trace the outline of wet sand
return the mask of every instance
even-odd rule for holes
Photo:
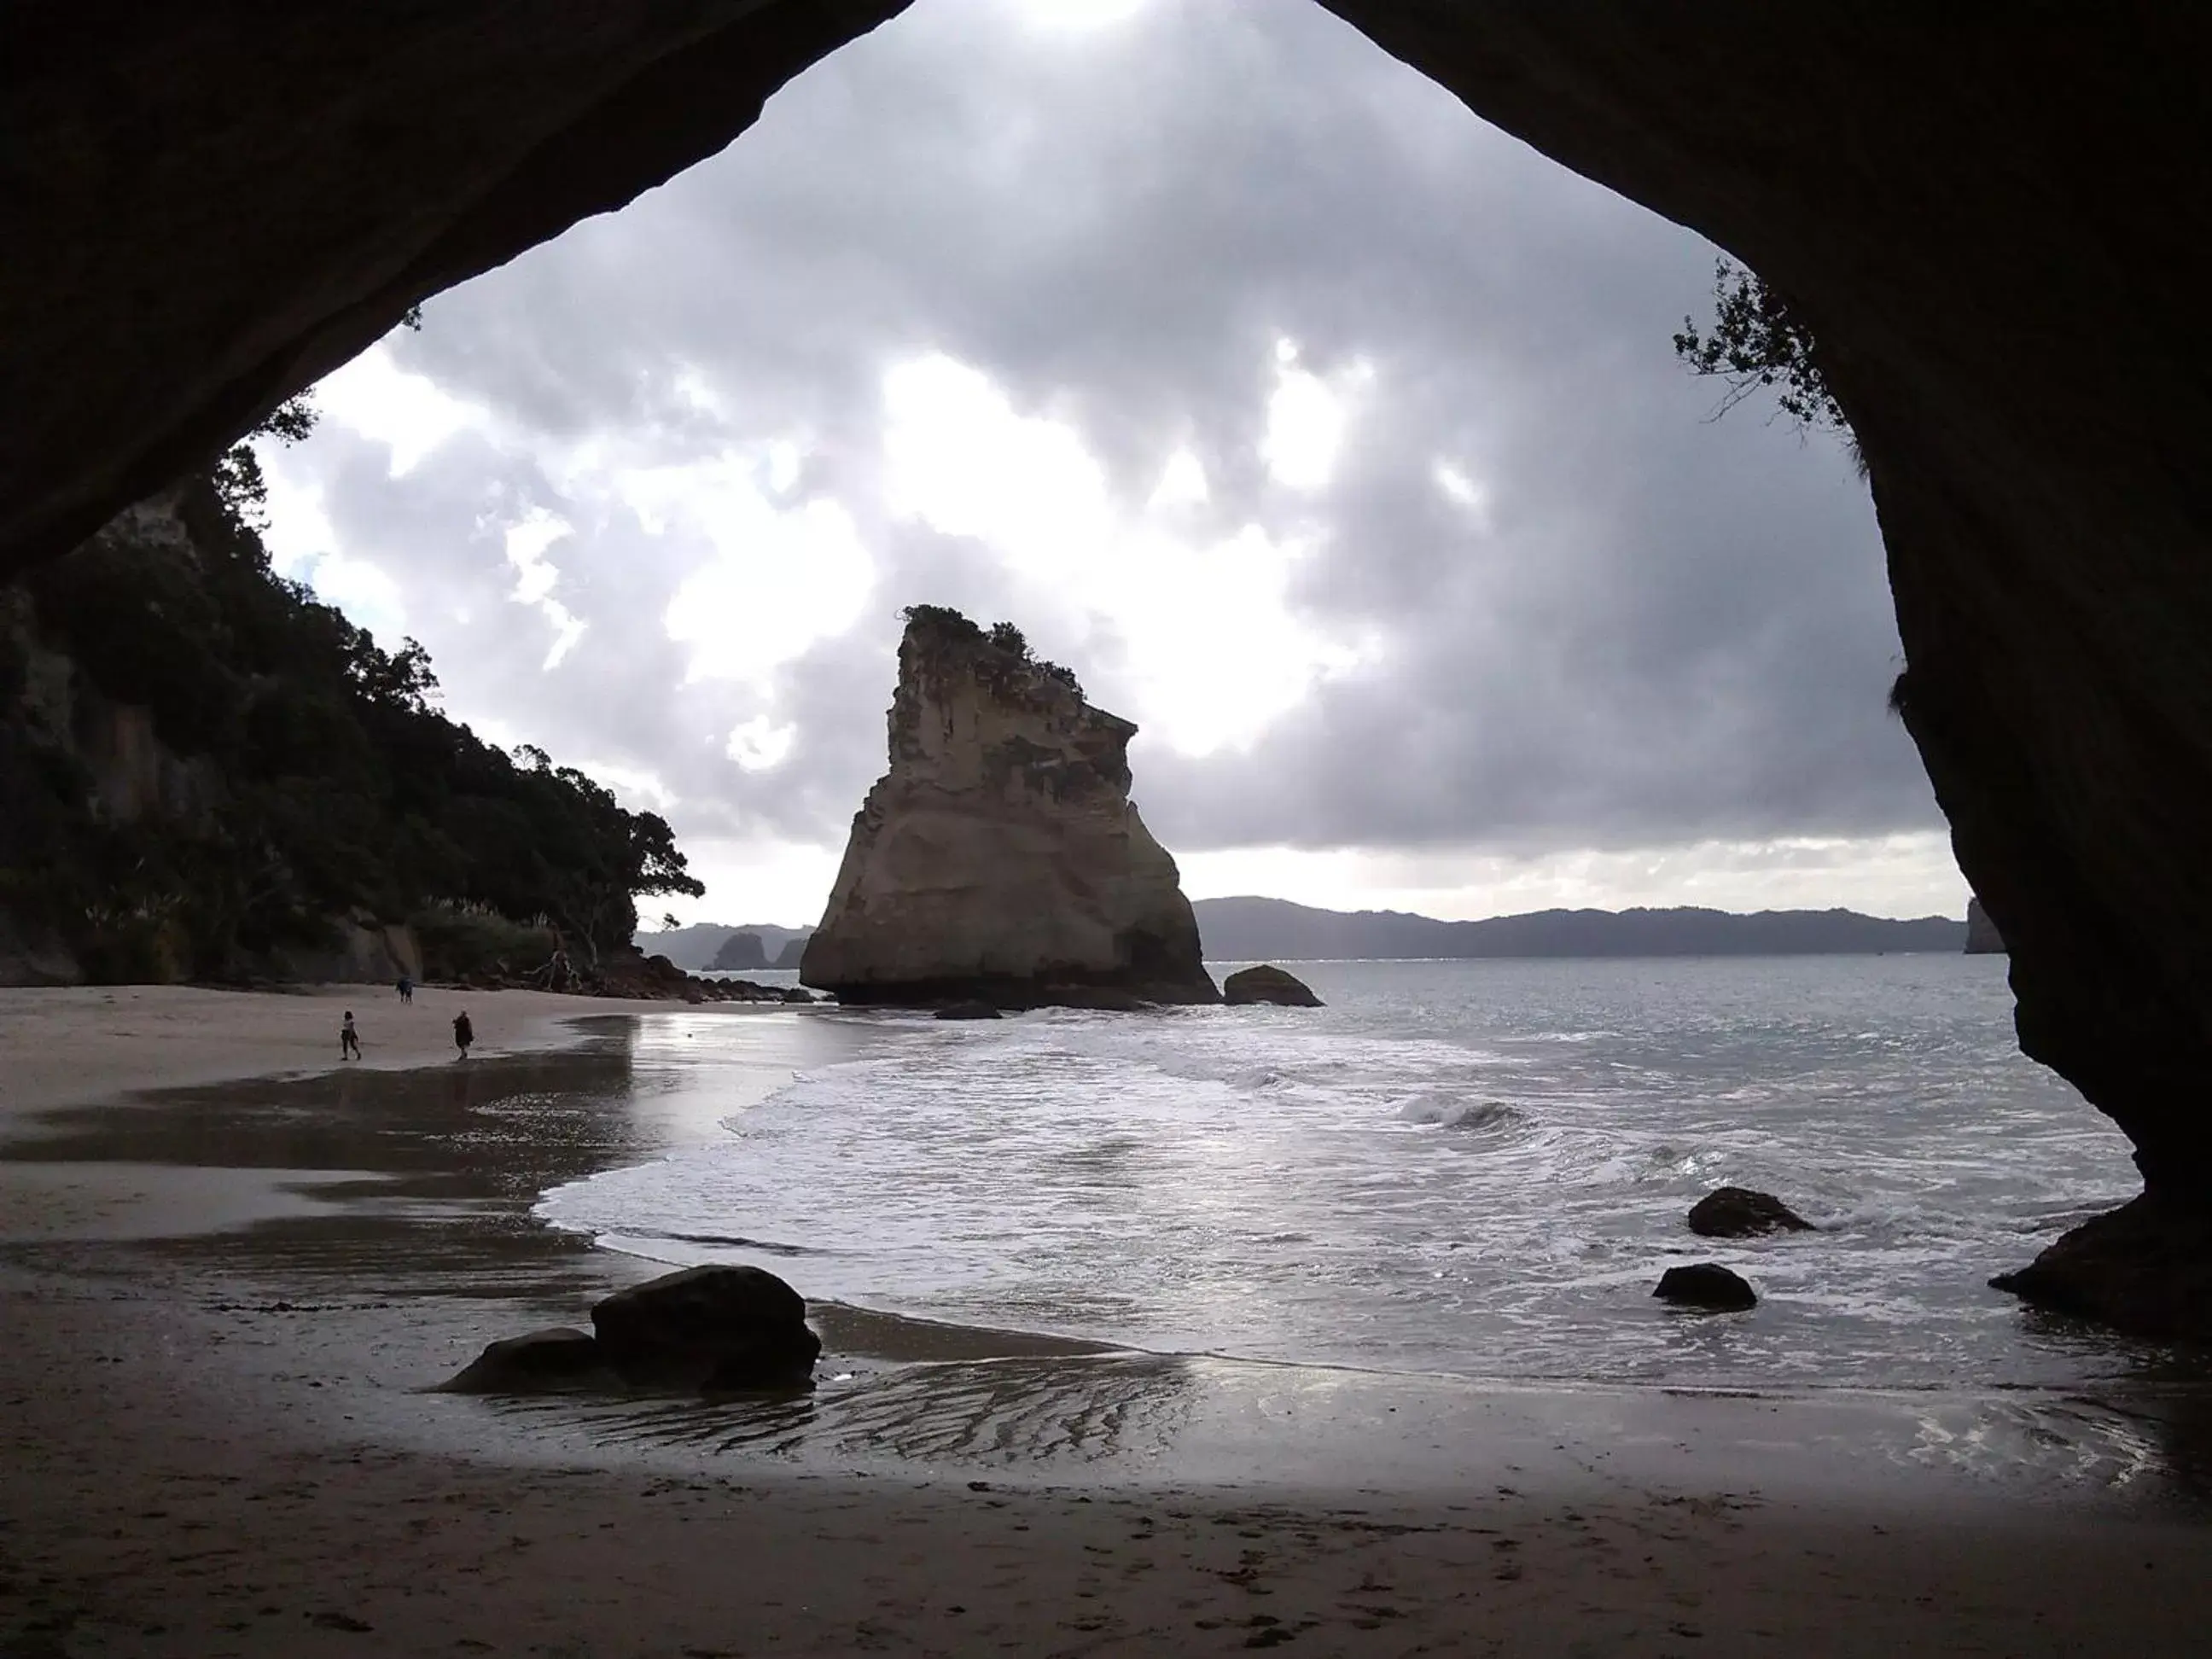
[[[450,1023],[457,1012],[468,1012],[475,1031],[477,1059],[565,1045],[571,1038],[565,1022],[582,1018],[667,1012],[671,1005],[518,991],[465,991],[424,986],[404,1006],[390,986],[308,986],[283,993],[245,993],[185,986],[0,988],[0,1129],[12,1118],[71,1104],[112,1100],[135,1091],[346,1069],[390,1070],[457,1059]],[[339,1060],[339,1030],[347,1011],[355,1012],[363,1053],[359,1062]],[[714,1012],[741,1017],[766,1006],[717,1004]]]
[[[1658,1391],[1519,1389],[1112,1350],[818,1307],[827,1351],[813,1395],[754,1401],[475,1400],[421,1393],[492,1337],[579,1318],[607,1289],[656,1270],[531,1220],[537,1192],[719,1131],[666,1105],[691,1021],[752,1020],[718,1115],[810,1066],[884,1040],[865,1019],[714,1008],[593,1022],[562,1035],[518,1008],[508,1054],[419,1071],[343,1070],[50,1112],[0,1151],[0,1655],[506,1652],[553,1655],[1203,1653],[1285,1644],[1308,1653],[2195,1652],[2212,1602],[2201,1393],[2185,1379],[2112,1400],[1670,1395]],[[4,1066],[40,1017],[9,993]],[[109,1076],[160,1060],[110,1053]]]

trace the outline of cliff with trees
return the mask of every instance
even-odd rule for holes
[[[661,817],[626,810],[599,783],[534,749],[504,753],[441,712],[427,653],[410,640],[393,652],[273,568],[258,530],[261,481],[251,449],[240,445],[213,471],[126,511],[75,551],[0,592],[0,981],[380,977],[389,969],[520,976],[550,961],[556,941],[583,979],[629,951],[639,896],[702,892]]]

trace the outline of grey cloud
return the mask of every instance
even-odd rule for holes
[[[804,76],[732,149],[647,198],[430,305],[425,330],[395,341],[401,361],[523,432],[564,441],[617,430],[672,464],[800,430],[816,445],[798,492],[835,495],[855,514],[879,574],[860,623],[785,667],[767,703],[732,682],[684,683],[688,653],[661,630],[667,600],[707,548],[567,499],[544,473],[475,439],[457,439],[394,482],[374,447],[319,435],[301,461],[325,476],[341,542],[398,579],[456,703],[570,756],[655,773],[682,797],[678,830],[835,840],[879,763],[898,606],[924,599],[1012,615],[1013,587],[986,550],[886,518],[879,500],[880,372],[892,356],[936,348],[988,372],[1021,408],[1078,425],[1127,501],[1141,501],[1175,447],[1199,455],[1213,492],[1194,521],[1216,537],[1252,522],[1318,538],[1292,597],[1316,626],[1375,638],[1378,654],[1283,719],[1249,752],[1191,760],[1140,738],[1139,793],[1170,845],[1620,846],[1712,836],[1876,832],[1938,823],[1911,745],[1881,708],[1897,648],[1870,509],[1842,458],[1744,411],[1711,425],[1711,395],[1673,363],[1667,335],[1704,298],[1712,250],[1484,126],[1318,8],[1165,0],[1079,40],[1025,29],[989,0],[932,0]],[[1331,489],[1309,501],[1270,481],[1256,458],[1279,332],[1325,374],[1364,360],[1376,377]],[[478,518],[497,503],[542,505],[576,527],[547,554],[587,633],[558,670],[539,672],[549,630],[506,599],[514,576]],[[730,727],[763,712],[797,724],[799,746],[781,768],[746,774],[722,752]],[[1073,664],[1103,700],[1127,684],[1116,641],[1100,630]],[[1441,495],[1430,471],[1435,456],[1455,457],[1487,492],[1479,520]]]

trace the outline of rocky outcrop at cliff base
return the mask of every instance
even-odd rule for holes
[[[1033,659],[1011,630],[989,636],[957,613],[917,606],[899,647],[899,680],[890,716],[890,767],[860,810],[822,922],[803,952],[801,980],[849,1002],[925,1004],[981,1000],[1002,1006],[1215,1002],[1220,995],[1202,966],[1198,930],[1172,859],[1150,834],[1130,799],[1127,748],[1135,726],[1086,703],[1071,674]]]

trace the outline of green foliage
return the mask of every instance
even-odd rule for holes
[[[61,933],[102,977],[228,976],[281,945],[327,943],[332,919],[361,910],[389,919],[445,908],[563,935],[581,962],[628,942],[640,895],[702,893],[661,817],[624,811],[605,788],[533,750],[520,764],[440,712],[428,653],[410,640],[394,653],[272,569],[257,530],[220,472],[185,489],[179,507],[187,538],[123,520],[74,554],[30,573],[15,602],[0,611],[0,908]],[[80,723],[95,726],[119,704],[149,708],[162,750],[189,759],[206,795],[122,822],[101,806],[84,761],[37,721],[21,689],[30,650],[58,652],[73,662]]]
[[[957,642],[982,643],[987,640],[984,631],[962,612],[954,608],[927,604],[917,604],[905,608],[901,616],[910,627],[919,627]]]
[[[1780,410],[1805,428],[1821,428],[1848,433],[1850,425],[1820,368],[1813,334],[1784,295],[1747,270],[1723,258],[1717,264],[1714,290],[1715,317],[1709,331],[1702,331],[1689,316],[1672,341],[1677,356],[1698,375],[1721,377],[1727,387],[1717,413],[1724,413],[1763,388],[1773,391]]]
[[[416,912],[409,920],[422,953],[424,974],[433,980],[471,977],[517,977],[533,972],[549,962],[558,941],[550,927],[516,922],[483,907],[441,904]]]

